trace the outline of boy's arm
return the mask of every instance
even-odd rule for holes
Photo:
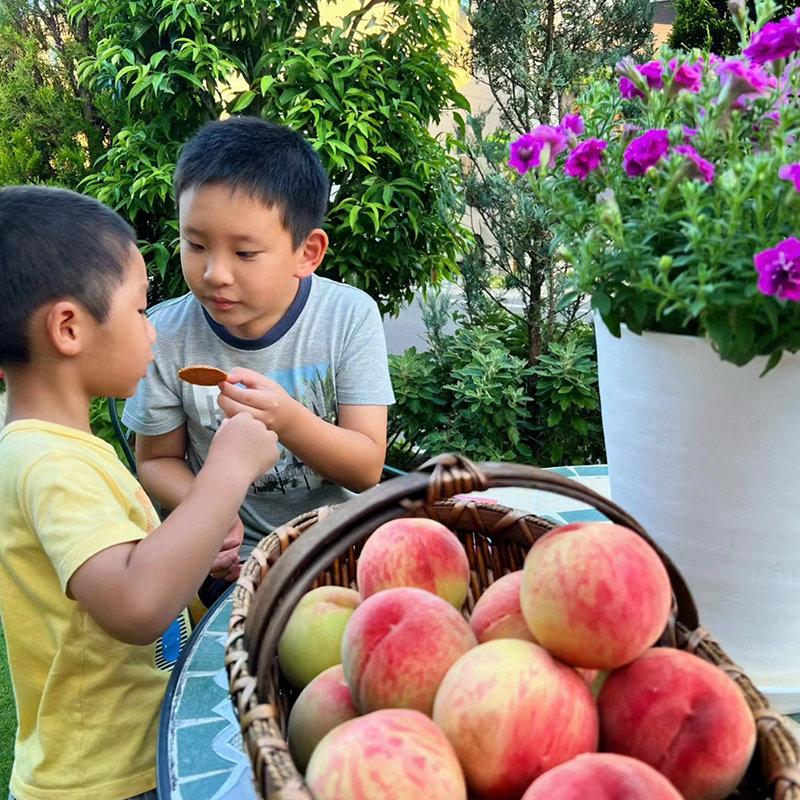
[[[249,485],[258,476],[269,470],[278,461],[277,436],[246,413],[226,421],[213,441],[206,464],[196,477],[185,499],[155,531],[139,541],[116,545],[98,552],[76,569],[68,582],[68,591],[87,611],[97,624],[117,639],[133,644],[144,645],[156,640],[190,602],[207,573]]]
[[[220,384],[219,407],[229,416],[244,411],[251,414],[277,433],[281,443],[318,474],[352,491],[361,492],[379,483],[384,463],[386,448],[387,406],[340,405],[338,411],[339,425],[334,425],[323,420],[293,398],[277,382],[250,370],[238,368],[229,373],[228,382]],[[234,385],[241,382],[246,388]]]
[[[163,435],[151,436],[137,434],[135,443],[137,467],[141,484],[150,496],[155,498],[164,508],[171,510],[176,508],[189,496],[195,481],[195,476],[185,461],[186,447],[186,423]],[[234,579],[238,576],[239,553],[244,531],[237,508],[219,552],[209,571],[212,577]]]

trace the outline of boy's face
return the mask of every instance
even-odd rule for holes
[[[152,346],[156,338],[155,329],[146,316],[148,281],[145,263],[138,249],[132,246],[125,280],[113,293],[110,311],[105,321],[96,326],[88,343],[83,361],[89,371],[88,382],[91,386],[93,395],[123,398],[133,395],[140,381],[146,374],[148,365],[153,359]]]
[[[223,185],[207,185],[186,190],[180,197],[181,262],[185,279],[191,291],[212,317],[232,333],[242,338],[256,338],[267,332],[285,313],[296,295],[300,278],[311,275],[324,255],[327,239],[322,231],[316,230],[295,250],[290,232],[283,226],[280,209],[276,206],[268,208],[260,201]]]

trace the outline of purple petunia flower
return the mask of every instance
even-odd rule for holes
[[[800,242],[795,237],[791,237],[778,244],[775,248],[769,249],[755,255],[754,260],[755,268],[759,274],[758,285],[759,290],[764,294],[796,302],[800,301]]]
[[[510,144],[510,153],[509,166],[516,169],[523,175],[530,169],[540,165],[542,154],[546,150],[550,168],[555,167],[555,156],[567,148],[567,139],[565,134],[561,129],[546,125],[540,125],[529,133],[522,136]]]
[[[603,158],[603,152],[607,147],[607,142],[593,138],[578,145],[567,158],[564,167],[565,174],[572,177],[577,177],[583,182],[590,172],[599,166]]]
[[[510,158],[508,163],[510,167],[518,170],[522,176],[531,168],[538,165],[538,156],[540,148],[536,149],[536,143],[531,134],[524,134],[518,139],[510,143]],[[535,163],[534,156],[536,157]]]
[[[770,22],[753,34],[750,44],[742,53],[749,59],[757,64],[788,58],[800,49],[800,25],[798,11],[797,9],[794,14],[776,22]]]
[[[699,92],[702,86],[702,65],[692,65],[685,63],[675,69],[676,61],[673,59],[670,63],[670,68],[675,70],[673,77],[672,88],[673,92],[683,90],[695,93]]]
[[[691,164],[691,166],[687,173],[690,178],[694,178],[702,180],[709,184],[713,183],[715,172],[715,167],[712,163],[701,157],[693,147],[689,145],[682,145],[675,148],[675,152],[686,157]]]
[[[640,66],[634,65],[631,59],[624,59],[616,68],[622,73],[619,83],[621,95],[624,99],[645,98],[646,94],[639,86],[644,87],[645,83],[649,89],[659,89],[663,88],[662,65],[659,61],[652,61]],[[644,81],[639,79],[644,77]]]
[[[684,141],[688,142],[692,139],[698,135],[698,130],[684,125],[682,127],[682,132],[684,137]]]
[[[663,76],[662,78],[663,65],[658,61],[652,61],[638,67],[638,71],[645,77],[648,87],[652,89],[659,89],[663,88]]]
[[[624,99],[645,98],[645,93],[637,88],[633,82],[629,78],[622,76],[619,80],[619,84],[620,92],[623,98]]]
[[[630,176],[636,176],[643,175],[649,167],[654,166],[667,152],[669,145],[667,129],[655,129],[647,132],[641,136],[636,138],[628,145],[623,156],[625,172]]]
[[[796,191],[800,193],[800,163],[793,163],[795,164],[783,165],[779,171],[779,177],[780,179],[793,182]]]
[[[733,59],[728,59],[716,65],[715,70],[720,79],[723,86],[723,94],[728,103],[733,103],[741,97],[750,97],[763,95],[770,90],[770,79],[760,66]]]
[[[584,133],[584,124],[582,118],[579,114],[566,114],[561,121],[561,129],[568,135],[573,133],[576,137]]]

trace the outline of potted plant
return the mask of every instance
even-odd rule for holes
[[[533,181],[539,197],[553,211],[556,255],[571,264],[576,291],[590,294],[595,314],[603,419],[613,497],[644,524],[676,561],[695,592],[703,618],[780,709],[800,711],[800,619],[794,610],[800,591],[800,494],[796,479],[800,457],[800,307],[800,104],[800,11],[779,19],[773,0],[758,0],[756,22],[749,21],[745,0],[732,0],[731,9],[744,46],[740,55],[725,60],[708,53],[661,53],[659,60],[640,65],[626,59],[617,66],[617,79],[597,79],[579,100],[580,115],[570,114],[557,125],[542,125],[511,144],[511,164]]]

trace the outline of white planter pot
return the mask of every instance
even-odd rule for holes
[[[652,333],[637,336],[624,329],[621,340],[613,337],[598,316],[596,323],[601,404],[613,500],[636,517],[673,559],[686,578],[696,600],[701,622],[752,678],[774,707],[785,712],[800,712],[800,402],[800,357],[785,354],[779,366],[760,380],[767,359],[759,359],[741,368],[720,361],[707,341],[692,337]]]

